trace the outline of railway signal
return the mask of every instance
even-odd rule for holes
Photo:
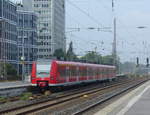
[[[136,58],[137,63],[136,67],[139,67],[139,57]]]
[[[149,58],[147,58],[146,61],[146,67],[149,67]]]

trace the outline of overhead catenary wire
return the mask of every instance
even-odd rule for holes
[[[96,19],[84,10],[79,7],[75,4],[69,0],[66,0],[68,3],[77,9],[82,13],[85,15],[96,24],[101,26],[102,28],[106,26],[103,26],[103,25],[100,21]]]

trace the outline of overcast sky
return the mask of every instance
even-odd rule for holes
[[[68,45],[70,41],[73,41],[74,47],[74,51],[75,51],[77,55],[82,55],[86,53],[84,52],[95,50],[95,46],[97,51],[103,55],[111,54],[112,50],[113,33],[109,32],[105,32],[94,30],[90,30],[84,29],[90,27],[100,28],[105,27],[109,27],[113,28],[113,15],[111,7],[112,6],[111,1],[112,0],[66,0],[66,29],[67,43]],[[115,14],[117,19],[117,48],[118,54],[120,57],[122,61],[136,61],[135,58],[139,56],[143,63],[146,61],[146,57],[150,57],[150,51],[148,50],[150,46],[150,6],[149,8],[150,1],[148,0],[115,0],[116,2]],[[142,29],[138,29],[137,26],[144,26],[147,28]],[[70,28],[81,28],[80,32],[75,30],[77,29],[67,29]],[[14,0],[17,1],[19,0]]]

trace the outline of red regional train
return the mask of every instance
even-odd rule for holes
[[[75,62],[59,61],[53,60],[49,61],[43,60],[44,61],[40,60],[42,61],[37,61],[33,63],[32,67],[31,80],[32,86],[46,87],[63,86],[74,85],[83,83],[99,81],[104,80],[110,80],[115,78],[116,74],[116,70],[115,66],[113,66],[94,64],[85,63]]]

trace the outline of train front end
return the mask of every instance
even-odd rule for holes
[[[43,60],[45,61],[38,61],[33,63],[32,68],[31,80],[32,86],[37,86],[41,88],[48,88],[50,81],[50,77],[52,61],[47,61]]]

